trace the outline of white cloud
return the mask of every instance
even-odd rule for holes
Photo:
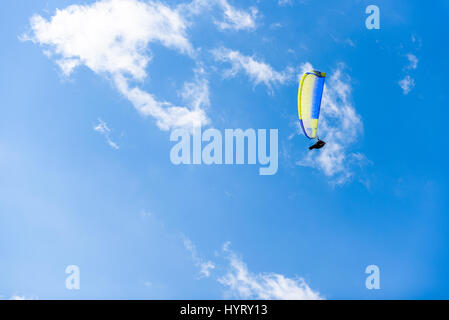
[[[421,47],[422,45],[422,41],[420,37],[416,35],[412,34],[411,37],[412,43],[416,45],[417,47]]]
[[[183,127],[190,128],[194,125],[202,124],[203,125],[208,123],[209,121],[204,110],[197,108],[193,108],[189,109],[184,107],[177,107],[168,102],[163,102],[157,101],[155,97],[151,94],[142,90],[138,87],[130,88],[127,80],[124,76],[118,75],[114,78],[116,86],[119,90],[127,99],[131,101],[134,106],[142,115],[155,117],[158,127],[163,130],[169,130],[175,127]]]
[[[238,299],[253,299],[276,300],[311,300],[322,299],[319,293],[311,289],[302,278],[295,279],[289,278],[279,274],[273,273],[262,273],[257,274],[249,271],[247,266],[234,252],[229,249],[229,243],[224,245],[223,249],[226,254],[229,261],[229,271],[218,280],[222,285],[226,286],[228,290],[227,294]]]
[[[151,58],[146,49],[150,42],[160,42],[166,46],[178,49],[182,52],[192,53],[193,49],[185,35],[186,27],[182,17],[168,7],[158,3],[150,2],[146,3],[135,0],[102,0],[90,5],[73,5],[61,10],[57,10],[55,15],[48,21],[38,15],[32,16],[31,25],[33,32],[31,39],[36,42],[53,46],[53,54],[62,56],[58,63],[66,65],[66,70],[70,73],[76,65],[84,64],[97,73],[105,72],[113,74],[117,73],[130,75],[134,78],[141,80],[146,76],[145,68]]]
[[[253,30],[257,27],[256,23],[258,11],[256,7],[250,7],[248,10],[238,9],[230,4],[227,0],[193,0],[189,3],[179,4],[179,11],[183,12],[187,15],[196,15],[204,13],[206,11],[212,11],[212,9],[217,9],[220,13],[220,19],[213,18],[216,26],[222,31],[229,30],[234,30],[238,31],[243,30]],[[207,14],[215,16],[215,12]]]
[[[8,300],[37,300],[37,297],[32,297],[21,295],[14,295]]]
[[[403,79],[398,82],[398,83],[402,90],[404,95],[406,95],[413,89],[415,85],[415,81],[414,80],[410,75],[406,75]]]
[[[257,9],[254,7],[249,8],[249,11],[239,10],[229,4],[227,0],[218,0],[218,2],[221,7],[223,11],[223,20],[216,23],[219,28],[223,30],[229,29],[236,30],[248,30],[255,29],[256,25]]]
[[[407,73],[404,78],[399,81],[398,80],[398,84],[402,90],[403,94],[406,95],[411,92],[411,91],[415,86],[415,81],[413,77],[408,74],[412,71],[417,69],[419,60],[414,54],[410,53],[409,52],[406,56],[408,61],[408,65],[404,67],[404,69]]]
[[[151,212],[144,210],[143,209],[140,213],[141,218],[144,219],[153,217],[153,214]]]
[[[46,52],[55,58],[57,63],[65,75],[70,75],[77,66],[86,66],[97,74],[104,74],[112,78],[113,82],[122,95],[131,101],[136,109],[143,115],[154,117],[162,130],[168,130],[173,127],[186,126],[192,127],[192,122],[208,123],[205,112],[201,109],[196,107],[191,108],[175,106],[168,102],[160,102],[151,94],[129,84],[133,80],[142,81],[147,77],[146,68],[152,57],[148,47],[149,43],[156,42],[190,56],[194,56],[194,50],[186,35],[187,24],[178,12],[158,2],[149,1],[145,2],[134,0],[102,0],[89,5],[73,5],[61,10],[57,10],[55,15],[48,20],[36,14],[31,20],[31,34],[21,38],[46,46]]]
[[[352,39],[348,38],[341,38],[332,34],[331,33],[331,37],[336,43],[341,44],[347,45],[354,48],[356,47],[356,44]]]
[[[273,30],[281,28],[284,26],[280,23],[278,21],[277,23],[274,23],[270,24],[269,28]]]
[[[357,113],[352,101],[352,95],[349,75],[344,73],[343,66],[341,63],[337,69],[331,76],[327,78],[323,95],[319,127],[319,136],[327,143],[325,147],[317,152],[313,151],[308,151],[306,157],[296,163],[299,165],[319,168],[325,175],[331,178],[331,182],[335,184],[341,184],[347,182],[353,174],[352,165],[366,163],[369,161],[365,156],[359,153],[350,153],[349,148],[358,138],[363,130],[363,124],[361,118]],[[302,65],[302,73],[313,70],[311,63],[306,63]]]
[[[95,127],[94,125],[94,130],[99,133],[105,137],[108,144],[114,149],[118,150],[119,148],[119,146],[113,141],[112,140],[110,136],[111,132],[111,130],[108,126],[106,122],[99,118],[98,120],[99,122]]]
[[[226,288],[226,294],[225,298],[250,299],[281,300],[306,300],[323,299],[317,291],[312,290],[302,278],[289,278],[279,274],[271,273],[256,274],[249,271],[247,266],[230,248],[230,243],[228,242],[223,245],[223,250],[226,259],[229,264],[220,265],[218,269],[226,272],[216,280]],[[200,268],[200,274],[199,278],[207,278],[211,276],[211,271],[216,269],[216,265],[211,261],[200,258],[198,254],[195,246],[190,239],[182,235],[185,248],[189,251],[196,267]]]
[[[233,67],[225,72],[225,77],[235,77],[238,73],[242,71],[247,74],[250,79],[256,85],[263,83],[269,88],[274,84],[282,84],[292,79],[293,72],[293,68],[287,68],[284,72],[279,72],[275,70],[269,65],[261,61],[257,61],[254,57],[244,55],[238,51],[236,51],[222,47],[211,51],[216,60],[230,63]]]
[[[185,248],[189,251],[191,255],[195,265],[197,267],[200,269],[200,273],[199,277],[202,278],[206,277],[206,278],[210,276],[212,270],[215,269],[215,264],[211,261],[200,258],[197,252],[197,250],[195,246],[192,241],[188,238],[184,236],[183,235],[183,240]]]
[[[419,61],[417,57],[413,54],[410,53],[406,55],[408,60],[409,60],[409,66],[406,68],[410,69],[414,69],[413,70],[417,69],[418,63]]]
[[[292,2],[294,1],[290,0],[278,0],[278,5],[281,6],[292,5]]]
[[[205,76],[205,72],[203,68],[199,68],[195,70],[195,76],[194,81],[190,82],[185,82],[182,90],[180,93],[185,102],[192,106],[194,110],[201,110],[201,108],[210,106],[210,100],[209,83]]]

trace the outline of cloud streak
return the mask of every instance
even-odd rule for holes
[[[118,150],[120,149],[118,145],[113,141],[112,140],[110,136],[111,132],[111,130],[108,126],[106,122],[99,118],[98,121],[100,122],[95,126],[94,127],[94,131],[98,132],[99,133],[105,137],[107,142],[109,146],[116,150]]]
[[[279,84],[283,84],[292,79],[293,73],[293,68],[288,68],[282,72],[278,72],[268,64],[251,56],[247,56],[237,51],[222,47],[211,51],[213,56],[217,61],[230,63],[232,68],[225,71],[225,77],[230,78],[235,77],[238,73],[242,72],[247,75],[254,85],[264,84],[271,90],[273,85]]]
[[[403,79],[398,82],[398,83],[402,90],[404,95],[407,95],[413,89],[415,85],[415,81],[414,80],[410,75],[406,75]]]
[[[208,278],[211,274],[211,270],[215,269],[215,265],[212,261],[208,260],[204,260],[200,258],[198,253],[196,247],[190,239],[184,236],[183,235],[183,240],[184,246],[190,253],[194,262],[195,266],[199,268],[200,269],[199,274],[199,278]]]
[[[399,81],[398,80],[398,84],[402,90],[402,91],[404,95],[408,95],[412,90],[415,86],[415,79],[408,73],[410,72],[417,69],[419,61],[419,60],[414,54],[410,53],[409,52],[406,56],[408,61],[408,64],[404,69],[407,73],[404,77],[404,78]]]
[[[229,262],[229,271],[222,277],[218,281],[227,288],[227,295],[237,299],[251,299],[274,300],[313,300],[322,299],[321,295],[317,292],[311,289],[302,278],[295,279],[289,278],[279,274],[273,273],[261,273],[257,274],[250,271],[247,266],[229,247],[229,243],[226,243],[223,248]]]
[[[247,11],[237,9],[229,4],[226,0],[218,0],[219,4],[223,10],[223,20],[216,23],[219,28],[223,30],[231,29],[234,30],[252,30],[256,28],[256,19],[258,11],[255,7],[252,7]]]
[[[186,35],[187,25],[183,17],[175,10],[158,2],[143,2],[135,0],[102,0],[90,5],[73,5],[61,10],[57,10],[55,15],[47,20],[37,14],[31,18],[31,34],[22,37],[23,40],[29,40],[46,47],[46,51],[50,56],[55,58],[57,63],[64,75],[69,76],[77,66],[85,66],[98,74],[107,76],[112,79],[115,86],[121,94],[127,98],[142,115],[154,117],[158,126],[161,130],[168,130],[174,127],[187,126],[198,123],[204,124],[208,122],[206,114],[199,104],[189,107],[182,107],[176,106],[169,102],[160,101],[152,94],[144,91],[138,87],[131,84],[134,80],[140,82],[147,77],[146,69],[152,57],[148,44],[156,42],[187,55],[193,57],[194,50]]]
[[[249,31],[254,30],[258,27],[256,23],[258,12],[257,8],[251,7],[247,10],[239,9],[233,6],[226,0],[194,0],[189,3],[179,5],[179,11],[187,13],[185,15],[195,16],[203,13],[206,11],[210,11],[207,13],[214,16],[213,21],[220,31],[238,31],[245,30]],[[219,11],[220,18],[214,17],[217,16]]]
[[[418,63],[419,61],[417,57],[413,54],[410,53],[406,55],[409,62],[409,64],[408,69],[412,69],[413,70],[417,69]]]
[[[324,298],[318,292],[310,288],[303,278],[288,278],[283,275],[274,273],[254,273],[250,271],[245,263],[235,252],[230,249],[230,241],[224,244],[222,250],[226,263],[216,265],[214,262],[200,258],[196,248],[190,239],[182,235],[184,246],[191,255],[195,266],[199,268],[199,278],[208,278],[212,275],[212,271],[219,272],[223,274],[215,279],[225,288],[225,298],[248,299],[279,300],[315,300]],[[223,255],[215,253],[218,257]]]

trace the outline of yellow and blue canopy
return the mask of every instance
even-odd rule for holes
[[[305,135],[311,139],[317,138],[317,133],[321,102],[326,74],[324,72],[314,71],[307,72],[302,76],[299,87],[298,96],[298,111],[300,123]]]

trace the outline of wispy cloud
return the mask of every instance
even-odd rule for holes
[[[406,75],[403,79],[398,82],[398,83],[402,90],[404,95],[406,95],[413,89],[415,85],[415,81],[414,80],[410,75]]]
[[[356,46],[356,44],[352,39],[348,38],[342,38],[338,36],[331,34],[331,37],[336,43],[346,45],[355,48]]]
[[[294,0],[278,0],[278,4],[279,6],[283,6],[292,5],[293,1]]]
[[[112,140],[110,136],[111,132],[111,130],[108,126],[106,122],[99,118],[98,120],[99,122],[95,127],[94,125],[94,130],[99,133],[105,137],[108,144],[108,145],[117,150],[120,149],[118,145],[113,141]]]
[[[323,96],[319,127],[319,135],[323,140],[327,142],[326,146],[318,152],[308,151],[306,156],[301,160],[297,162],[298,165],[305,166],[314,167],[320,170],[331,179],[331,183],[336,184],[341,184],[347,182],[353,174],[353,166],[369,163],[369,161],[365,156],[360,153],[353,153],[349,150],[350,146],[356,142],[363,131],[363,123],[352,102],[352,89],[350,83],[350,77],[344,71],[344,64],[339,64],[336,70],[327,78]],[[313,70],[311,63],[306,63],[302,65],[302,73]],[[303,132],[298,129],[301,134]]]
[[[200,268],[200,274],[199,278],[207,278],[211,276],[213,270],[221,273],[221,276],[216,276],[216,280],[225,287],[225,298],[250,299],[281,300],[304,300],[323,299],[320,294],[309,287],[303,278],[288,278],[283,275],[274,273],[255,273],[251,272],[243,261],[235,252],[230,249],[230,241],[224,244],[222,250],[222,254],[216,253],[217,256],[224,256],[226,263],[216,265],[214,262],[200,258],[195,245],[186,236],[182,235],[185,248],[189,251],[196,267]]]
[[[417,69],[419,60],[416,55],[412,54],[413,53],[408,53],[406,56],[408,63],[404,68],[406,74],[403,79],[401,79],[398,83],[398,84],[402,90],[403,94],[406,95],[410,93],[415,86],[415,80],[410,74],[412,71]]]
[[[161,102],[153,95],[131,84],[132,80],[143,81],[147,75],[146,68],[152,57],[148,47],[149,43],[156,42],[190,56],[194,57],[194,50],[186,35],[187,25],[184,19],[176,10],[157,2],[152,1],[144,2],[136,0],[102,0],[89,5],[73,5],[61,10],[57,10],[55,15],[48,20],[38,15],[31,18],[31,34],[22,37],[23,40],[29,40],[45,46],[48,54],[56,59],[57,64],[65,75],[69,76],[76,67],[84,65],[96,73],[110,77],[121,94],[131,101],[134,106],[142,115],[154,117],[159,127],[163,130],[168,130],[173,127],[184,126],[190,126],[194,123],[208,123],[205,111],[197,107],[178,107],[169,102]]]
[[[295,279],[286,277],[282,275],[274,273],[254,273],[249,270],[247,266],[230,248],[229,242],[223,246],[223,250],[226,255],[229,262],[228,272],[223,277],[219,278],[219,282],[227,288],[227,295],[239,299],[290,300],[311,300],[322,299],[321,295],[316,291],[312,290],[307,284],[304,279],[300,278]]]
[[[409,60],[409,64],[407,68],[414,70],[417,69],[418,63],[419,61],[417,57],[413,54],[410,53],[406,55],[407,59]]]
[[[268,64],[260,60],[259,61],[254,57],[244,55],[238,51],[222,47],[217,49],[212,50],[212,54],[217,61],[226,62],[231,64],[232,68],[224,72],[225,77],[235,77],[240,72],[244,72],[256,86],[261,83],[266,85],[270,90],[274,84],[283,84],[292,79],[294,70],[291,68],[287,68],[284,72],[279,72],[275,70]]]
[[[217,21],[216,23],[219,28],[223,30],[229,29],[238,30],[251,30],[256,28],[256,19],[258,11],[255,7],[252,7],[247,11],[237,9],[229,4],[227,0],[219,0],[218,2],[223,10],[223,21]]]
[[[185,102],[192,106],[194,110],[200,110],[210,106],[210,98],[209,83],[205,75],[205,71],[201,66],[195,70],[195,76],[193,81],[186,81],[180,93]]]
[[[251,7],[247,10],[237,8],[233,6],[226,0],[194,0],[188,3],[179,4],[179,11],[187,14],[185,15],[196,15],[204,13],[205,11],[209,11],[209,15],[212,15],[215,24],[221,31],[234,30],[238,31],[243,30],[252,30],[256,29],[257,25],[256,23],[258,11],[256,7]]]
[[[411,40],[413,44],[414,44],[418,47],[421,47],[422,45],[422,41],[420,37],[418,35],[412,34],[411,36]]]
[[[189,251],[191,255],[195,265],[197,267],[200,269],[199,273],[199,277],[201,278],[208,277],[211,275],[211,271],[215,268],[215,264],[212,261],[208,260],[201,259],[197,251],[196,247],[190,239],[182,235],[185,248]]]
[[[14,295],[8,300],[37,300],[37,297],[33,297],[21,295]]]

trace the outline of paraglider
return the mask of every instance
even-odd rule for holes
[[[326,75],[324,72],[317,71],[313,70],[304,74],[301,79],[298,92],[298,114],[302,129],[306,137],[310,139],[317,139],[317,142],[313,145],[309,147],[309,150],[316,149],[321,149],[326,143],[319,139],[317,132],[322,97]]]

